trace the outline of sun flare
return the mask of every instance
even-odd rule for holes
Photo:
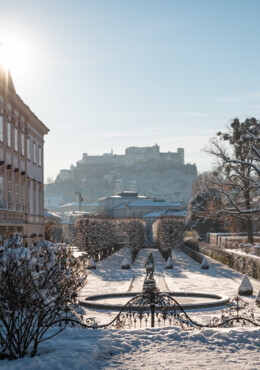
[[[19,72],[20,70],[25,68],[27,62],[28,54],[27,50],[26,49],[25,44],[17,40],[9,38],[9,39],[0,40],[0,63],[4,68],[8,69],[13,73]]]

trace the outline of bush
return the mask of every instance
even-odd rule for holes
[[[0,351],[2,358],[16,359],[24,357],[30,347],[30,356],[36,356],[38,344],[58,334],[65,329],[66,325],[75,317],[70,308],[71,299],[85,282],[86,278],[83,267],[79,263],[77,259],[73,257],[71,250],[63,244],[53,245],[49,242],[42,242],[25,249],[18,240],[16,244],[13,238],[12,243],[7,243],[1,247],[0,256]],[[49,337],[47,332],[52,326],[56,329]]]

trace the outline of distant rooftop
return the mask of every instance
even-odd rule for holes
[[[159,211],[154,211],[143,216],[143,218],[156,218],[166,216],[178,217],[182,217],[182,218],[186,216],[187,215],[187,211],[182,210],[178,211],[168,210],[157,210]]]

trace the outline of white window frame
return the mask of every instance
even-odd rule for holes
[[[30,143],[30,139],[31,138],[27,137],[27,159],[30,160],[31,158],[31,152]]]
[[[17,153],[18,151],[18,129],[19,128],[15,127],[14,132],[14,149]]]
[[[3,136],[4,138],[3,132],[4,122],[3,117],[4,116],[0,115],[0,141],[4,142],[3,141]]]
[[[3,208],[4,204],[4,178],[1,174],[0,176],[0,207]]]
[[[39,145],[38,152],[38,163],[39,167],[42,167],[42,147],[43,146]]]
[[[27,214],[30,214],[31,212],[31,194],[30,183],[28,183],[27,188]]]
[[[36,143],[37,142],[33,141],[33,163],[37,164],[36,163]]]
[[[25,151],[25,142],[24,139],[25,141],[25,137],[24,133],[21,133],[21,155],[23,155],[24,157]]]
[[[11,148],[11,123],[9,122],[7,122],[7,146]]]

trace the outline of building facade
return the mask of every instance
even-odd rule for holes
[[[153,212],[163,211],[164,212],[175,212],[175,214],[182,213],[187,210],[187,206],[185,202],[170,202],[163,199],[150,198],[148,197],[139,195],[137,192],[130,191],[126,191],[112,196],[98,199],[99,206],[99,210],[100,214],[107,217],[120,218],[132,218],[139,217],[141,218]]]
[[[42,123],[16,93],[11,76],[9,71],[0,66],[0,234],[4,235],[18,233],[26,237],[41,237],[44,232],[44,189],[43,185],[44,173],[44,136],[48,133],[49,129]]]

